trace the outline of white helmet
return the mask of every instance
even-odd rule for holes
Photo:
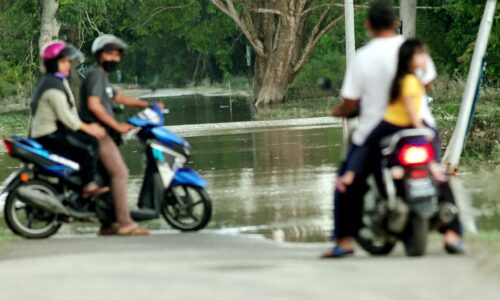
[[[103,50],[116,50],[123,51],[127,49],[128,47],[126,43],[125,42],[114,35],[110,34],[105,34],[96,38],[92,44],[91,50],[94,55]]]

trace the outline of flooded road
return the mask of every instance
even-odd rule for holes
[[[166,116],[168,126],[187,138],[193,147],[192,163],[187,164],[202,174],[208,180],[208,190],[213,200],[214,212],[209,228],[228,233],[258,233],[270,237],[277,234],[279,239],[296,242],[315,242],[328,240],[332,226],[332,184],[339,162],[342,139],[341,129],[328,118],[307,119],[264,122],[251,122],[252,116],[249,105],[244,98],[186,96],[173,99],[161,99],[172,112]],[[472,195],[479,230],[492,230],[500,228],[500,203],[497,197],[500,192],[498,183],[499,171],[480,174],[465,173],[460,178],[466,188],[467,193]],[[135,141],[130,141],[121,148],[130,171],[129,198],[131,205],[135,205],[142,180],[142,162],[141,153]],[[2,145],[0,149],[0,181],[20,164],[6,155]],[[153,229],[169,229],[162,219],[148,224]],[[95,223],[92,229],[80,226],[72,227],[72,233],[95,231]],[[126,111],[122,117],[131,115],[132,111]],[[218,124],[204,124],[214,122]]]
[[[317,128],[313,126],[309,127],[249,130],[244,133],[235,133],[190,137],[189,141],[193,148],[192,167],[200,172],[208,181],[208,189],[214,203],[214,216],[209,227],[223,229],[228,232],[262,233],[269,236],[276,230],[282,230],[286,241],[323,241],[328,239],[331,228],[331,206],[332,180],[334,176],[341,148],[341,129],[332,125]],[[141,176],[141,166],[137,162],[137,148],[132,142],[125,149],[127,163],[131,168],[131,195],[137,195],[140,188]]]

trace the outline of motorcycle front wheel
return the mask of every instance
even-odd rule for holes
[[[166,190],[165,197],[161,209],[161,213],[168,224],[174,228],[183,231],[197,231],[205,227],[210,220],[212,213],[212,205],[211,200],[208,194],[203,188],[187,185],[182,185],[180,186],[172,187]]]
[[[5,221],[9,228],[16,234],[25,238],[32,239],[40,239],[49,237],[56,233],[62,225],[57,219],[56,215],[31,206],[21,201],[17,195],[17,189],[21,186],[56,197],[56,192],[52,186],[46,182],[38,180],[33,180],[16,187],[9,193],[4,206],[4,215]]]

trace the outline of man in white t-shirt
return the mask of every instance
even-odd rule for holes
[[[359,108],[359,124],[353,133],[351,146],[346,161],[350,160],[353,152],[364,143],[365,139],[382,119],[388,105],[390,87],[396,73],[398,52],[405,39],[404,37],[396,34],[396,29],[399,25],[394,8],[389,1],[375,1],[370,8],[366,24],[368,31],[373,35],[373,39],[357,51],[355,57],[347,69],[341,91],[342,103],[332,109],[332,115],[338,117],[350,115],[354,111]],[[333,237],[337,245],[322,256],[328,258],[342,257],[353,254],[353,238],[357,235],[362,224],[363,198],[368,188],[365,179],[374,170],[367,170],[364,176],[357,175],[358,180],[348,187],[344,194],[335,190],[334,228]],[[445,246],[448,252],[463,252],[463,245],[460,240],[461,229],[458,219],[441,231],[445,234]],[[436,76],[436,71],[433,62],[429,59],[429,64],[419,77],[426,87],[430,87]],[[430,112],[427,101],[422,101],[422,117],[427,124],[434,127],[436,123]],[[450,202],[454,202],[451,190],[447,184],[441,192]],[[338,175],[343,173],[344,164]]]

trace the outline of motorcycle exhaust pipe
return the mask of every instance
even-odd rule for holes
[[[36,208],[43,210],[47,212],[52,213],[59,215],[69,215],[68,210],[54,197],[41,192],[36,190],[32,190],[26,187],[21,187],[17,189],[17,195],[20,200],[25,203]]]

